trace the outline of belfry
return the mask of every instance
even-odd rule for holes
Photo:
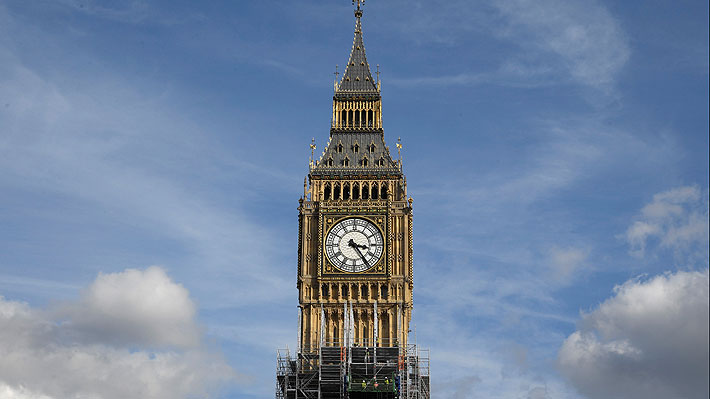
[[[313,158],[314,143],[299,209],[297,289],[299,293],[299,315],[298,348],[294,351],[278,350],[276,398],[430,398],[428,350],[422,350],[408,341],[413,303],[413,259],[412,198],[408,196],[401,158],[392,156],[384,138],[379,72],[374,80],[366,56],[362,30],[363,0],[356,0],[354,42],[342,77],[335,80],[329,141],[319,158]],[[399,155],[401,144],[395,144]]]

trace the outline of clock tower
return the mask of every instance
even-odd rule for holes
[[[315,144],[311,144],[312,153],[299,207],[297,288],[299,296],[299,337],[296,369],[289,375],[288,364],[292,355],[279,352],[277,397],[369,397],[368,392],[379,397],[407,397],[428,398],[428,355],[425,367],[420,362],[420,351],[408,342],[413,300],[413,259],[412,198],[408,197],[406,179],[402,170],[400,143],[396,142],[397,158],[393,157],[384,137],[381,89],[378,70],[374,79],[367,59],[363,37],[361,0],[356,0],[354,38],[348,62],[341,77],[336,71],[329,138],[320,156],[314,157]],[[317,376],[319,381],[316,395],[316,385],[302,382]],[[339,366],[337,377],[327,369]],[[334,382],[329,389],[323,381]],[[408,373],[410,367],[417,372]],[[310,369],[314,374],[303,373]]]
[[[384,138],[380,81],[373,78],[366,55],[361,22],[363,12],[359,6],[355,13],[356,20],[353,44],[347,64],[340,80],[335,82],[329,140],[319,158],[311,161],[304,196],[299,203],[299,249],[297,282],[301,312],[301,345],[308,347],[342,344],[345,320],[343,304],[352,305],[354,340],[358,345],[380,345],[385,346],[406,345],[412,306],[412,199],[407,197],[406,182],[400,161],[393,159]]]

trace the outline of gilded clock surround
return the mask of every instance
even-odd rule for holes
[[[386,225],[386,214],[351,214],[344,216],[337,214],[325,214],[321,215],[321,228],[319,231],[319,240],[322,244],[322,250],[320,254],[320,276],[326,276],[331,275],[335,276],[343,274],[352,275],[384,275],[388,274],[387,264]],[[367,269],[360,272],[355,272],[345,271],[332,264],[326,253],[326,238],[331,229],[340,222],[344,220],[352,219],[353,218],[358,218],[366,220],[370,222],[378,228],[383,240],[383,253],[374,265]]]

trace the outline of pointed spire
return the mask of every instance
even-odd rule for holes
[[[366,57],[362,31],[361,19],[363,12],[360,6],[365,1],[357,0],[352,3],[357,2],[357,7],[355,11],[356,23],[353,44],[350,55],[349,60],[342,78],[336,89],[336,94],[345,95],[357,93],[368,94],[375,94],[379,92],[372,76],[368,62]]]

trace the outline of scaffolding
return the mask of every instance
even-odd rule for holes
[[[276,399],[358,399],[371,398],[394,399],[430,399],[429,366],[429,349],[420,349],[414,344],[403,347],[395,345],[391,346],[361,346],[354,342],[349,345],[343,343],[333,342],[314,349],[302,348],[293,354],[287,349],[277,351],[277,366]]]

